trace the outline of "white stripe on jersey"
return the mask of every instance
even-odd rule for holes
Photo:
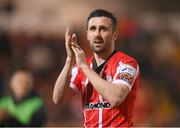
[[[116,72],[114,76],[113,81],[114,81],[119,73],[120,72]],[[121,67],[122,63],[120,60],[119,67]]]
[[[76,94],[77,93],[79,89],[78,89],[76,85],[72,83],[70,83],[70,89],[71,87],[74,91],[75,89]]]
[[[88,83],[88,78],[86,77],[84,86],[86,89],[86,87]],[[91,62],[90,67],[91,68],[92,68],[93,64]]]
[[[74,67],[72,70],[71,75],[72,75],[71,80],[72,83],[75,79],[78,73],[78,67]]]
[[[86,77],[84,85],[85,91],[86,89],[86,87],[88,83],[88,78]],[[86,127],[86,124],[85,126],[86,122],[86,111],[84,111],[84,127]],[[91,69],[93,65],[93,64],[91,62],[90,67]],[[88,94],[85,94],[85,98],[86,100],[86,95]]]
[[[99,128],[102,128],[102,121],[103,113],[102,115],[103,109],[101,108],[99,108],[99,123],[98,121],[99,125]],[[102,96],[100,94],[99,96],[99,101],[102,102],[103,102]]]

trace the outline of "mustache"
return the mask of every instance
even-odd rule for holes
[[[103,41],[103,38],[101,37],[96,37],[92,40],[99,40]]]

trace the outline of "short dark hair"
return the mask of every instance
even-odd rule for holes
[[[105,10],[100,9],[96,9],[98,10],[95,10],[89,14],[88,18],[87,19],[87,25],[89,21],[89,20],[94,17],[107,17],[111,19],[112,23],[112,29],[115,30],[117,26],[117,20],[113,14]]]

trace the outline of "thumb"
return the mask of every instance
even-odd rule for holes
[[[72,42],[76,43],[74,44],[77,45],[77,36],[74,32],[72,35]]]

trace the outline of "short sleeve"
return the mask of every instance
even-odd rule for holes
[[[137,61],[132,61],[134,60],[127,62],[126,63],[122,63],[121,61],[119,62],[117,68],[116,66],[116,71],[114,76],[113,79],[113,83],[119,84],[123,84],[127,86],[128,86],[128,87],[131,91],[132,85],[133,87],[134,82],[137,78],[139,70],[139,67],[137,63],[135,62]]]
[[[73,67],[72,72],[71,70],[71,74],[70,87],[76,92],[78,92],[81,86],[81,80],[80,76],[79,69],[78,67]]]

